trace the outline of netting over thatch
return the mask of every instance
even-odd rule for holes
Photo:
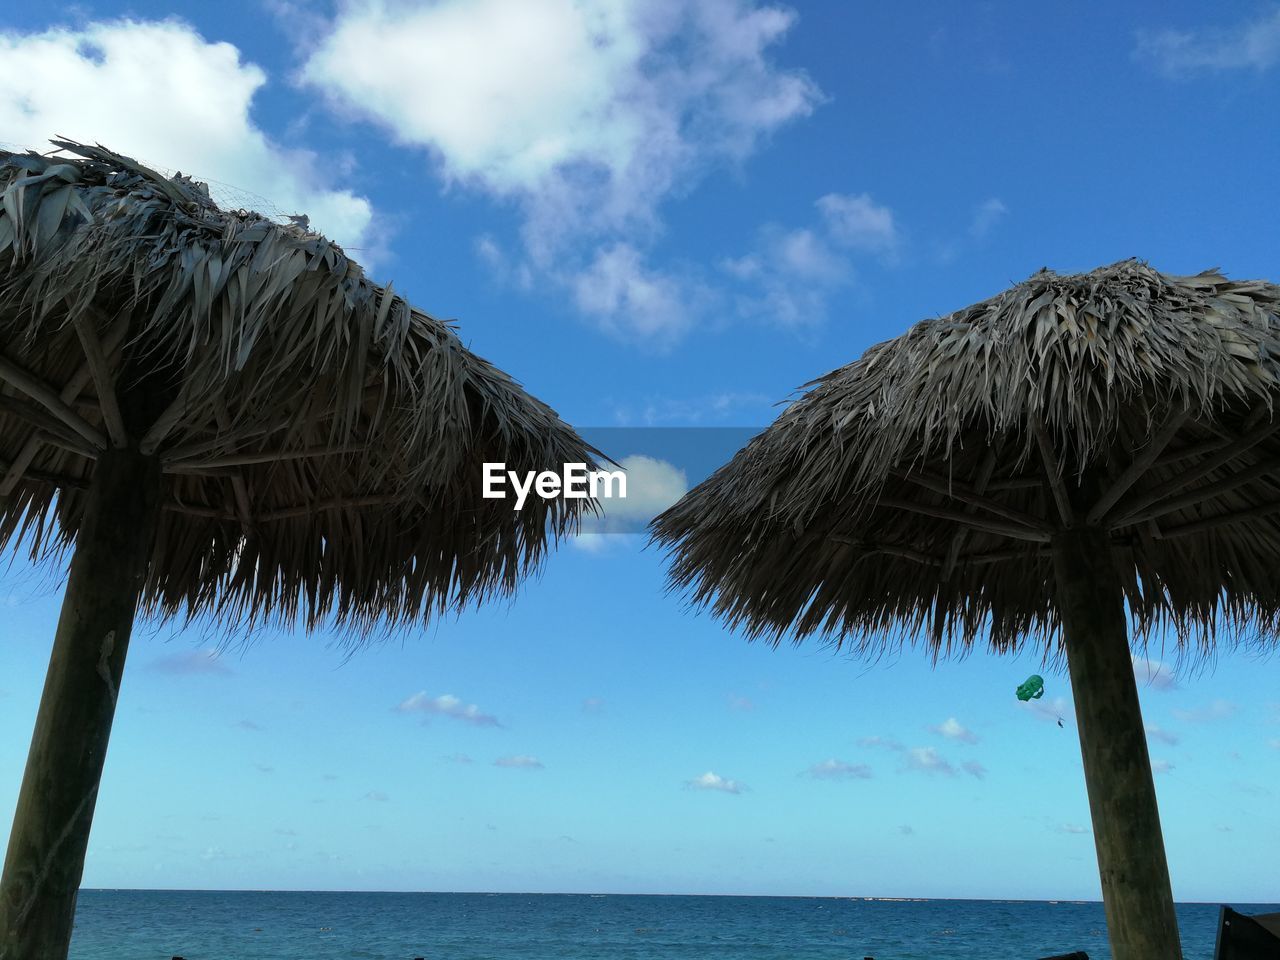
[[[310,625],[329,615],[354,627],[418,618],[514,587],[556,537],[575,526],[584,501],[537,500],[517,514],[506,501],[481,499],[481,462],[506,461],[512,469],[545,469],[592,459],[592,450],[548,408],[491,365],[464,348],[453,329],[368,279],[337,245],[299,226],[276,224],[249,211],[220,211],[200,184],[183,177],[167,178],[108,150],[58,141],[64,157],[0,154],[0,546],[25,533],[40,552],[74,540],[98,450],[134,444],[162,458],[166,499],[144,595],[145,607],[168,614],[210,612],[235,621],[303,617]],[[139,426],[137,410],[149,404],[155,413]]]
[[[1249,628],[1272,634],[1280,622],[1280,390],[1280,287],[1261,281],[1231,282],[1214,270],[1190,277],[1164,275],[1139,262],[1128,261],[1066,277],[1045,270],[1000,295],[947,316],[918,323],[902,336],[870,348],[861,359],[822,378],[735,458],[654,522],[655,538],[675,551],[671,581],[732,624],[773,640],[817,634],[864,649],[927,635],[937,655],[987,637],[995,649],[1015,649],[1025,636],[1049,644],[1057,629],[1048,543],[1063,525],[1098,524],[1112,533],[1139,639],[1159,625],[1173,625],[1188,648],[1207,648],[1216,629]]]

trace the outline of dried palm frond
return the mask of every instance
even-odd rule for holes
[[[1280,287],[1261,281],[1230,281],[1215,270],[1188,277],[1165,275],[1135,260],[1068,277],[1044,270],[998,296],[939,319],[926,320],[821,379],[725,466],[653,522],[655,540],[675,550],[671,583],[752,636],[778,640],[818,634],[868,652],[924,636],[937,657],[982,641],[1007,651],[1030,639],[1051,652],[1057,630],[1048,542],[1063,525],[1086,523],[1104,526],[1120,554],[1124,588],[1140,644],[1157,626],[1172,626],[1187,653],[1207,653],[1217,630],[1256,630],[1273,637],[1280,621],[1280,431]]]

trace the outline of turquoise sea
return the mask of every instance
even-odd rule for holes
[[[1101,903],[678,896],[385,893],[122,891],[88,890],[81,893],[71,956],[74,960],[279,960],[633,960],[860,960],[866,956],[882,960],[1026,960],[1084,949],[1091,958],[1109,958]],[[1211,960],[1219,907],[1186,903],[1178,908],[1187,960]],[[1278,904],[1234,904],[1245,913],[1279,911]]]

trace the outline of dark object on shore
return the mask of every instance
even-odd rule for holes
[[[1263,281],[1230,281],[1214,270],[1193,276],[1167,276],[1135,260],[1076,275],[1038,274],[991,299],[916,326],[819,380],[727,464],[653,521],[654,538],[673,552],[670,583],[750,638],[776,643],[816,636],[874,658],[920,640],[934,659],[963,654],[979,643],[1011,655],[1033,646],[1069,666],[1108,928],[1114,960],[1182,960],[1179,937],[1132,657],[1151,636],[1171,636],[1189,661],[1223,651],[1242,636],[1273,647],[1280,620],[1280,287]]]
[[[1213,960],[1280,960],[1280,913],[1248,916],[1240,913],[1224,905],[1221,909],[1219,927]]]
[[[66,157],[0,153],[0,547],[19,544],[46,560],[71,552],[66,591],[0,883],[0,956],[7,960],[60,960],[66,958],[88,838],[135,614],[216,617],[221,627],[333,623],[358,642],[379,625],[408,626],[514,590],[560,535],[574,531],[588,500],[534,498],[522,511],[481,495],[481,463],[498,460],[521,472],[595,460],[594,453],[556,414],[463,345],[452,325],[420,312],[391,289],[370,282],[338,246],[298,224],[281,225],[250,212],[220,210],[204,186],[180,175],[171,179],[104,148],[54,140]]]

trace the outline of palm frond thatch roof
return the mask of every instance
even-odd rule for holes
[[[297,224],[280,225],[249,211],[218,209],[201,184],[180,175],[170,179],[104,148],[55,140],[62,156],[0,153],[0,546],[25,534],[39,553],[74,540],[97,451],[134,443],[163,460],[165,503],[143,598],[144,608],[170,615],[208,612],[237,621],[335,618],[353,627],[415,619],[513,588],[557,536],[574,527],[585,501],[536,501],[517,514],[506,501],[481,499],[481,461],[505,461],[514,469],[544,469],[568,461],[593,462],[593,451],[548,408],[462,344],[451,325],[417,310],[391,289],[372,283],[339,246]],[[154,408],[132,436],[138,416],[126,399],[144,394]]]
[[[997,650],[1013,650],[1029,638],[1052,651],[1058,629],[1049,541],[1065,525],[1100,524],[1115,543],[1139,642],[1160,625],[1174,626],[1187,653],[1205,652],[1216,629],[1252,629],[1273,635],[1280,622],[1280,313],[1280,287],[1263,281],[1230,281],[1214,269],[1195,276],[1167,276],[1138,261],[1126,261],[1075,276],[1042,271],[998,296],[938,319],[926,320],[813,383],[768,429],[653,523],[654,538],[674,550],[671,583],[732,624],[772,641],[816,635],[869,652],[924,636],[937,657],[986,639]]]

